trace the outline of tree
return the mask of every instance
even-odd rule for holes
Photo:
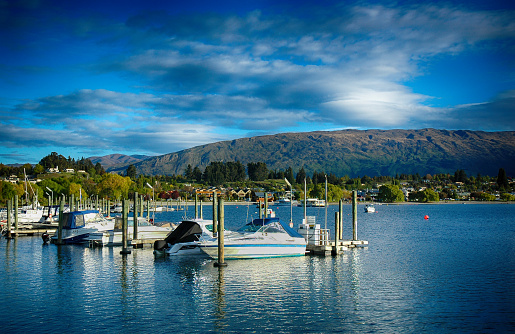
[[[425,190],[417,192],[413,192],[409,194],[409,201],[428,202],[435,202],[439,201],[439,194],[434,191],[434,190],[427,188]]]
[[[35,174],[41,174],[45,172],[45,170],[43,166],[39,164],[36,164],[33,170]]]
[[[306,173],[303,167],[299,170],[299,171],[296,176],[296,183],[299,184],[304,184],[304,180],[306,179]]]
[[[500,168],[498,173],[497,180],[497,184],[499,187],[499,189],[507,189],[509,186],[508,180],[504,168]]]
[[[130,164],[127,169],[126,173],[126,177],[127,176],[133,180],[135,180],[137,176],[137,171],[136,167],[132,164]]]
[[[384,185],[379,188],[378,200],[385,202],[400,202],[404,201],[404,195],[397,185]]]
[[[186,169],[184,173],[184,175],[189,181],[189,179],[193,179],[193,175],[192,173],[193,169],[191,165],[192,164],[188,164]]]
[[[290,167],[288,167],[285,172],[285,178],[291,183],[289,184],[294,184],[295,182],[295,180],[293,174],[293,169]]]
[[[247,164],[247,169],[248,175],[250,180],[255,181],[261,181],[265,180],[268,175],[268,170],[266,164],[267,163],[260,162],[254,163],[252,162]]]
[[[101,181],[98,185],[98,191],[101,196],[105,196],[116,199],[121,198],[128,198],[128,191],[130,187],[132,182],[129,177],[123,177],[119,175],[115,174],[103,174]]]

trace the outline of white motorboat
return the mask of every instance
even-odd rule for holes
[[[375,208],[373,204],[367,204],[364,209],[365,213],[373,213],[375,212]]]
[[[325,207],[326,205],[325,200],[323,200],[315,198],[308,198],[306,201],[306,207]],[[303,202],[302,206],[304,204]]]
[[[278,218],[266,218],[262,219],[255,219],[238,230],[229,234],[224,237],[224,251],[225,259],[241,259],[264,258],[294,256],[303,256],[306,252],[306,241],[303,236],[283,222]],[[214,238],[200,243],[201,249],[212,258],[217,258],[218,254],[218,241]]]
[[[63,213],[62,242],[67,244],[76,243],[81,243],[86,242],[90,234],[102,231],[110,230],[114,229],[114,221],[108,220],[96,210],[85,210],[83,211],[78,211]],[[50,240],[55,243],[58,239],[58,232],[57,230]]]
[[[183,221],[163,240],[159,240],[154,243],[154,254],[159,256],[166,255],[164,254],[173,256],[178,255],[205,255],[200,248],[198,243],[209,240],[213,240],[213,224],[212,220],[196,219]]]
[[[117,216],[115,220],[114,228],[109,230],[100,230],[92,233],[84,240],[91,242],[96,245],[113,246],[122,245],[123,241],[122,218]],[[162,227],[151,224],[146,218],[138,217],[137,239],[154,240],[161,240],[167,237],[168,235],[174,229],[171,227]],[[128,217],[127,239],[129,246],[134,238],[134,217]]]

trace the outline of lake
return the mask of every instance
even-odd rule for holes
[[[349,250],[338,256],[314,256],[268,259],[227,261],[228,266],[220,270],[213,266],[213,260],[202,258],[154,258],[152,248],[132,249],[132,254],[120,255],[120,247],[89,248],[81,245],[43,245],[40,237],[20,237],[12,240],[0,239],[0,284],[2,292],[0,303],[1,333],[98,332],[120,333],[141,332],[164,333],[340,333],[344,332],[391,333],[515,333],[515,204],[467,204],[413,205],[376,205],[376,213],[364,213],[362,204],[358,210],[358,239],[370,241],[368,247]],[[225,205],[225,224],[227,229],[234,229],[257,216],[256,207],[243,205]],[[180,221],[185,211],[156,213],[156,222]],[[351,205],[344,205],[344,239],[351,239]],[[308,215],[316,216],[323,228],[325,224],[325,208],[308,208]],[[284,221],[290,220],[290,207],[271,206]],[[328,207],[327,226],[332,229],[337,205]],[[293,207],[293,219],[296,227],[303,216],[303,208]],[[204,217],[211,217],[211,206],[205,206]],[[185,214],[194,215],[194,209],[190,206]]]

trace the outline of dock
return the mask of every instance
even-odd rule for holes
[[[327,256],[333,254],[335,249],[335,245],[334,240],[325,245],[308,244],[306,248],[307,255],[322,255]],[[341,253],[351,248],[360,247],[364,247],[368,246],[368,241],[362,240],[341,240],[338,242],[337,253]]]

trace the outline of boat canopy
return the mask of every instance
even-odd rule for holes
[[[286,232],[291,237],[303,238],[303,236],[293,229],[286,223],[285,223],[278,218],[263,218],[265,219],[258,218],[240,228],[237,232],[255,232],[259,231],[271,233],[275,232],[278,233]]]
[[[85,215],[92,214],[99,214],[99,210],[86,210],[82,211],[77,211],[65,213],[63,213],[63,229],[73,229],[80,228],[84,227],[87,221],[85,218]]]
[[[200,236],[203,232],[201,226],[197,223],[193,221],[184,221],[178,225],[176,229],[175,229],[167,236],[165,240],[168,244],[172,245],[178,243],[197,241],[199,240]]]

